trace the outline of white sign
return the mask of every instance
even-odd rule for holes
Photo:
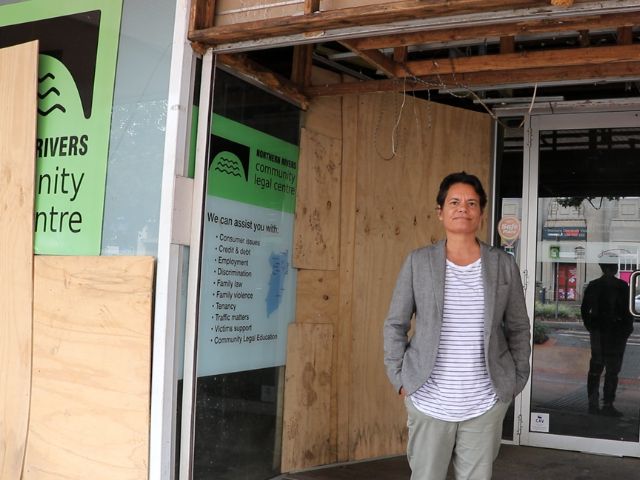
[[[532,412],[530,422],[530,431],[535,432],[549,433],[549,421],[550,421],[548,413],[538,413]]]
[[[207,197],[204,233],[208,239],[202,253],[197,376],[203,376],[277,366],[285,363],[287,327],[294,315],[295,270],[291,266],[291,243],[294,215],[216,197]]]

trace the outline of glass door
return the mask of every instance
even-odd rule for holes
[[[616,455],[640,457],[640,323],[629,312],[629,276],[640,264],[640,118],[637,112],[600,114],[543,115],[531,117],[528,171],[527,292],[529,311],[534,313],[532,371],[531,380],[522,397],[522,444]]]

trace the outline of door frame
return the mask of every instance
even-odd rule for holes
[[[525,116],[525,138],[523,152],[523,177],[522,262],[521,267],[524,285],[534,285],[536,264],[539,156],[539,133],[544,130],[569,130],[593,128],[622,127],[640,127],[640,111],[628,111],[623,108],[615,111],[554,113],[531,114]],[[515,417],[523,419],[518,443],[522,445],[618,456],[640,457],[640,443],[559,435],[530,431],[531,407],[531,377],[523,391],[518,397],[515,406]],[[532,320],[534,310],[535,288],[525,288],[527,309]],[[530,361],[533,362],[533,347]],[[531,327],[533,333],[533,321]]]

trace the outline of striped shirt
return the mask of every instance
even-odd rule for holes
[[[481,259],[466,266],[459,266],[447,260],[446,267],[443,318],[439,346],[435,365],[428,380],[410,397],[417,409],[429,416],[446,421],[459,422],[479,416],[489,410],[498,400],[490,380],[486,366],[484,351],[484,294]]]

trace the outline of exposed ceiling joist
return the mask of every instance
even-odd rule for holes
[[[393,57],[393,61],[397,63],[402,63],[406,62],[408,54],[408,48],[405,46],[401,47],[396,47],[394,48]]]
[[[396,77],[440,75],[467,73],[476,73],[490,71],[498,72],[517,71],[526,69],[550,67],[585,66],[636,61],[640,60],[640,45],[618,45],[606,47],[592,47],[523,52],[507,54],[485,55],[437,60],[424,60],[408,62],[405,66],[398,66],[394,72]]]
[[[628,92],[640,78],[640,42],[638,38],[640,23],[640,0],[577,0],[567,8],[550,6],[551,0],[412,0],[375,3],[363,1],[360,7],[323,9],[321,0],[300,0],[298,15],[216,26],[214,18],[198,19],[198,15],[212,15],[214,0],[192,0],[192,20],[189,36],[195,47],[210,48],[219,55],[219,61],[241,76],[274,92],[305,109],[310,97],[386,91],[434,90],[439,92],[475,90],[500,90],[499,96],[523,95],[513,89],[573,84],[599,91],[606,90],[595,83],[616,83],[612,88]],[[310,86],[312,61],[361,80],[326,86]],[[270,48],[276,46],[294,47],[288,64],[278,58],[279,53],[263,57],[259,55],[231,55],[227,53]],[[291,67],[291,81],[270,71],[266,62],[275,70],[288,73],[287,67]]]
[[[309,86],[310,84],[312,69],[313,45],[308,44],[306,45],[299,45],[294,47],[292,67],[291,80],[294,84],[304,87]]]
[[[370,93],[390,91],[412,91],[442,89],[458,89],[462,90],[479,88],[488,86],[492,89],[509,88],[517,85],[541,83],[549,85],[570,83],[576,80],[598,82],[634,80],[640,79],[640,60],[626,62],[594,65],[584,65],[525,69],[510,71],[496,71],[423,76],[415,78],[378,80],[315,86],[304,89],[304,93],[310,97]]]
[[[242,54],[237,54],[233,55],[217,55],[217,65],[229,68],[238,76],[253,84],[266,89],[272,93],[297,106],[303,110],[307,109],[309,105],[309,98],[291,81],[269,70]]]
[[[500,39],[500,53],[503,54],[515,53],[515,40],[514,36],[501,36]]]
[[[317,12],[320,11],[320,0],[305,0],[304,11],[305,14],[312,14]]]
[[[363,51],[353,47],[349,41],[344,41],[340,43],[371,65],[385,74],[389,78],[395,77],[399,66],[395,61],[386,56],[378,50],[373,50]]]
[[[505,23],[496,18],[494,23],[485,25],[461,26],[457,28],[444,28],[412,33],[377,36],[371,36],[352,40],[353,48],[364,50],[404,46],[419,44],[442,42],[462,41],[509,36],[526,35],[549,33],[559,33],[569,31],[614,29],[621,26],[627,26],[640,25],[640,12],[622,14],[592,15],[574,18],[540,19],[520,21]]]
[[[631,26],[622,26],[617,29],[617,43],[621,45],[629,45],[633,43],[633,31]]]
[[[427,2],[419,0],[405,1],[321,11],[296,16],[278,17],[242,23],[242,28],[238,28],[238,24],[216,26],[198,29],[197,25],[206,24],[205,20],[197,22],[190,27],[189,39],[196,42],[215,44],[248,41],[271,36],[283,36],[302,33],[321,32],[329,30],[367,25],[378,25],[419,19],[483,13],[490,11],[499,15],[499,12],[525,8],[541,8],[550,13],[554,10],[564,11],[563,7],[550,7],[548,0],[435,0]],[[589,0],[578,0],[575,4],[591,4],[596,3]],[[602,7],[604,2],[596,2]]]

